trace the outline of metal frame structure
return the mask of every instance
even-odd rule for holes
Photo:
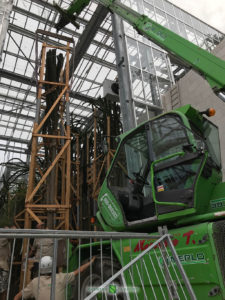
[[[71,184],[72,191],[75,196],[76,208],[73,205],[72,213],[77,221],[76,224],[76,229],[90,230],[93,226],[90,218],[94,217],[97,209],[97,200],[100,189],[113,157],[117,143],[114,138],[121,133],[122,127],[119,118],[120,111],[118,103],[111,103],[110,100],[104,99],[98,109],[94,109],[92,117],[86,130],[75,134],[75,138],[72,141],[72,147],[77,150],[73,153],[72,163],[71,178],[74,183],[74,189]]]
[[[88,186],[91,185],[91,191],[92,189],[91,197],[97,202],[99,191],[101,187],[102,182],[100,180],[103,168],[106,166],[106,170],[108,170],[110,166],[111,160],[113,158],[114,154],[112,149],[111,148],[110,138],[111,124],[110,116],[107,116],[107,122],[106,120],[107,126],[107,153],[106,155],[102,154],[99,156],[97,156],[97,125],[98,121],[97,116],[97,112],[95,109],[94,116],[94,129],[93,127],[94,133],[94,157],[91,167],[88,167],[87,171],[89,179],[87,182]],[[88,146],[87,153],[87,164],[90,160],[89,155],[89,148]]]
[[[36,35],[36,52],[38,56],[38,45],[40,36],[45,36],[59,39],[66,42],[65,46],[52,45],[48,43],[44,42],[41,48],[41,58],[36,57],[36,71],[37,89],[36,112],[32,135],[31,156],[27,192],[25,202],[25,209],[15,217],[15,222],[18,226],[18,220],[24,220],[22,225],[25,229],[32,228],[32,222],[34,221],[39,224],[46,223],[49,228],[70,230],[69,215],[70,215],[71,201],[70,193],[71,189],[71,142],[70,127],[69,104],[69,92],[70,88],[69,71],[69,65],[71,53],[71,43],[73,46],[73,39],[41,30],[37,30]],[[56,65],[56,55],[58,49],[62,58],[65,54],[65,65],[63,63]],[[20,282],[21,286],[29,279],[21,268]],[[26,238],[23,245],[23,252],[22,257],[25,258],[29,245]],[[52,74],[53,70],[57,71],[58,65],[60,66],[58,77]],[[48,78],[55,78],[55,81],[52,80]]]
[[[13,2],[12,0],[7,0],[5,1],[1,1],[0,6],[0,62],[1,60],[2,52],[5,39],[9,23],[9,16],[11,12],[12,8]]]
[[[156,275],[161,292],[161,299],[172,299],[170,300],[186,298],[187,300],[187,295],[192,300],[197,300],[194,292],[187,276],[183,268],[169,234],[165,234],[162,236],[140,254],[123,267],[102,284],[88,296],[83,300],[89,300],[93,299],[96,295],[105,290],[109,290],[109,285],[117,279],[122,276],[127,272],[133,285],[132,286],[134,293],[135,299],[142,300],[138,296],[132,274],[132,268],[135,267],[140,277],[141,285],[144,292],[144,299],[147,300],[148,298],[145,285],[141,277],[143,276],[143,272],[147,273],[148,282],[152,292],[154,299],[157,299],[155,291],[156,288],[153,286],[151,277],[153,272]],[[168,268],[172,261],[169,260],[170,256],[168,251],[165,245],[167,244],[170,251],[171,251],[175,266],[174,266],[172,262],[172,268]],[[157,256],[156,251],[153,250],[158,247],[160,251],[160,256]],[[157,263],[158,264],[154,264],[151,256],[155,255]],[[163,286],[166,286],[167,291],[168,295],[163,291]],[[177,283],[172,279],[173,273],[174,272]],[[125,286],[124,285],[124,291],[127,288],[127,295],[129,290],[130,289]],[[159,278],[163,273],[163,279],[159,280]],[[143,258],[147,256],[148,258],[147,262]],[[178,292],[178,287],[180,290],[180,295]],[[141,270],[139,269],[139,265],[141,266]]]
[[[0,86],[2,90],[0,96],[0,111],[2,115],[0,119],[0,137],[2,141],[1,150],[9,153],[8,159],[13,155],[22,155],[22,160],[29,160],[27,154],[31,155],[31,167],[25,211],[25,228],[29,228],[33,219],[39,223],[46,217],[46,208],[56,209],[64,203],[64,188],[62,183],[61,197],[62,203],[57,198],[53,187],[58,183],[56,178],[61,172],[67,189],[65,206],[57,218],[62,219],[63,213],[67,214],[65,228],[69,228],[69,192],[71,187],[78,206],[81,198],[80,179],[79,137],[76,136],[76,147],[72,150],[77,152],[77,160],[73,162],[76,166],[75,176],[76,180],[76,188],[70,182],[69,161],[63,163],[63,147],[59,153],[55,150],[55,159],[51,160],[52,165],[42,169],[37,162],[36,155],[43,156],[44,147],[48,144],[45,140],[49,138],[55,143],[55,148],[59,149],[59,144],[63,145],[66,139],[64,147],[69,151],[69,112],[75,117],[77,129],[82,130],[87,127],[93,111],[102,100],[103,95],[103,84],[106,79],[115,80],[117,73],[121,85],[120,94],[120,105],[124,131],[130,129],[139,123],[161,111],[160,104],[160,95],[168,86],[174,82],[172,72],[179,73],[165,52],[151,42],[143,39],[130,27],[116,16],[112,16],[112,24],[107,10],[94,2],[90,3],[78,20],[81,29],[76,30],[70,25],[63,29],[63,34],[72,36],[75,42],[75,51],[76,55],[72,55],[67,62],[66,80],[72,79],[70,90],[65,91],[67,100],[70,94],[70,107],[67,107],[65,136],[59,133],[47,136],[39,131],[50,113],[60,101],[60,96],[41,122],[43,115],[39,113],[41,105],[35,107],[35,98],[40,99],[44,83],[43,78],[39,79],[39,87],[37,96],[35,92],[36,83],[35,76],[36,69],[34,65],[37,57],[43,56],[45,47],[35,53],[35,44],[43,43],[54,48],[65,49],[67,41],[60,35],[56,35],[53,28],[57,20],[55,9],[50,3],[42,0],[18,0],[13,7],[13,11],[3,54],[3,60],[0,71]],[[219,42],[223,35],[164,0],[143,0],[138,2],[127,0],[126,4],[139,12],[143,11],[158,22],[171,29],[178,30],[182,36],[186,31],[186,38],[196,43],[200,46],[207,47],[205,40],[210,39],[213,45]],[[94,116],[93,131],[94,135],[93,140],[94,146],[93,157],[88,158],[89,149],[87,146],[87,159],[91,165],[87,169],[90,197],[95,200],[97,196],[101,173],[106,161],[108,169],[110,160],[113,155],[111,149],[98,169],[100,159],[97,155],[97,124]],[[40,197],[33,198],[49,173],[51,178],[48,183],[48,196],[44,201],[40,202],[46,191],[42,191]],[[49,29],[52,34],[46,35],[40,34],[38,43],[35,40],[35,28]],[[112,122],[107,115],[107,139],[109,150]],[[40,183],[34,188],[35,172],[39,173]],[[56,216],[52,210],[52,217],[48,214],[48,222],[53,228],[53,220]],[[200,45],[197,38],[201,29],[204,43]],[[59,1],[61,6],[71,4],[66,1]],[[31,128],[34,121],[32,144],[31,148]],[[157,97],[158,101],[154,101],[154,92],[157,88]],[[44,33],[43,29],[38,29],[39,33]],[[43,76],[43,68],[44,60],[42,66],[41,76]],[[58,223],[58,228],[65,225]],[[17,220],[22,219],[19,213]],[[207,36],[207,28],[211,36]],[[192,28],[195,22],[196,29]],[[146,51],[152,54],[145,55]],[[201,28],[205,28],[205,34]],[[57,167],[59,161],[60,168]]]
[[[39,224],[46,220],[49,227],[58,229],[60,228],[69,229],[70,190],[71,181],[70,178],[71,161],[70,146],[71,142],[70,129],[69,106],[69,62],[71,49],[70,45],[73,44],[73,40],[67,37],[60,36],[41,30],[37,30],[37,46],[38,44],[38,36],[41,35],[51,36],[66,41],[67,45],[59,49],[65,52],[65,69],[61,71],[64,76],[65,82],[62,77],[61,82],[50,82],[45,79],[47,72],[46,57],[47,49],[56,49],[59,47],[43,43],[41,53],[39,74],[37,90],[37,94],[36,115],[32,135],[31,158],[28,185],[27,194],[25,202],[25,210],[15,217],[15,222],[18,223],[16,219],[21,218],[21,214],[25,213],[25,219],[24,228],[31,228],[32,221],[36,221]],[[49,120],[54,117],[58,115],[59,120],[57,121],[53,132],[49,131],[43,134],[42,130]],[[55,91],[60,88],[56,97],[47,110],[47,95]],[[43,156],[50,161],[41,166],[40,163]],[[58,185],[61,185],[61,190],[58,192]],[[50,154],[45,153],[49,150]],[[42,91],[45,86],[45,92]]]
[[[0,113],[0,127],[1,151],[9,154],[3,159],[7,160],[13,156],[18,156],[26,161],[27,155],[31,155],[30,172],[25,210],[16,216],[16,221],[25,220],[25,228],[30,228],[33,221],[40,223],[46,219],[49,227],[69,229],[70,190],[75,195],[77,207],[82,202],[80,175],[80,155],[79,134],[75,134],[76,146],[75,174],[76,184],[75,188],[71,183],[70,138],[70,118],[69,113],[73,113],[78,128],[82,129],[86,127],[93,112],[93,108],[97,106],[98,98],[103,96],[103,83],[106,79],[115,80],[118,71],[119,81],[124,88],[120,96],[122,116],[125,131],[135,126],[139,115],[151,116],[149,111],[155,103],[148,97],[151,91],[144,80],[144,74],[153,72],[158,90],[160,91],[159,81],[173,83],[172,70],[178,78],[182,68],[175,66],[174,59],[170,61],[166,53],[151,43],[141,39],[134,30],[125,24],[125,31],[118,18],[113,15],[113,26],[107,10],[93,1],[85,10],[78,20],[81,28],[76,30],[70,25],[64,29],[62,33],[74,39],[76,55],[70,56],[70,48],[68,43],[73,40],[54,33],[58,15],[49,0],[16,0],[14,4],[0,66]],[[190,35],[199,46],[207,47],[206,40],[211,41],[211,49],[224,35],[189,15],[165,0],[148,0],[136,1],[126,0],[127,4],[139,11],[144,10],[162,24],[170,28],[172,26],[188,39]],[[97,197],[101,174],[103,168],[108,169],[113,152],[110,143],[112,121],[107,115],[107,142],[109,151],[106,156],[97,157],[97,119],[94,112],[93,137],[94,148],[93,157],[89,157],[89,147],[87,147],[87,171],[90,196],[94,201]],[[44,71],[46,50],[48,46],[66,51],[67,59],[64,78],[65,82],[47,82],[44,78]],[[48,112],[44,116],[41,110],[45,109],[43,100],[48,91],[43,92],[43,88],[46,84],[56,87],[62,86],[61,92]],[[44,134],[41,129],[57,106],[60,117],[61,125],[55,134]],[[141,46],[151,48],[153,66],[151,71],[147,72],[144,68],[142,54],[140,50]],[[53,146],[54,152],[48,165],[40,166],[40,160],[49,145]],[[36,58],[41,56],[40,76],[36,95]],[[59,3],[62,7],[70,5],[70,1],[60,0]],[[57,186],[60,181],[60,198],[56,194]],[[165,79],[163,72],[166,63],[168,73]],[[198,34],[203,40],[203,45],[198,44]],[[28,245],[25,241],[23,253],[24,257]],[[36,28],[40,38],[36,41]],[[143,87],[144,97],[139,95]],[[33,133],[31,138],[31,129],[34,122]],[[35,43],[40,51],[35,51]],[[39,190],[46,184],[46,189]],[[70,77],[72,84],[68,86]],[[46,29],[50,32],[46,36]],[[153,109],[160,111],[159,107]],[[39,47],[42,42],[44,47]],[[159,58],[162,53],[163,59]],[[68,106],[70,96],[71,102]],[[35,102],[37,97],[37,106]],[[79,217],[78,213],[75,218]]]
[[[76,281],[78,282],[78,298],[82,300],[88,300],[101,293],[108,299],[109,284],[122,281],[123,285],[121,287],[123,295],[123,299],[129,299],[128,293],[134,294],[134,299],[141,299],[138,293],[138,288],[142,289],[146,300],[148,299],[147,295],[152,294],[152,299],[158,299],[156,295],[161,295],[160,299],[188,299],[195,300],[196,297],[189,280],[179,259],[172,241],[172,237],[168,234],[158,235],[150,235],[145,233],[107,232],[51,230],[18,230],[0,229],[0,238],[13,239],[8,285],[7,300],[9,299],[13,288],[12,275],[13,277],[13,270],[16,266],[16,262],[14,261],[15,247],[21,239],[28,239],[28,246],[32,238],[36,238],[40,239],[49,238],[53,240],[53,255],[51,299],[54,299],[56,271],[58,262],[57,257],[61,255],[59,247],[59,241],[63,241],[66,250],[64,253],[65,269],[67,274],[73,270],[69,264],[69,240],[77,240],[80,246],[83,240],[96,241],[99,245],[98,257],[100,265],[99,270],[101,270],[99,275],[102,279],[102,283],[99,282],[99,286],[93,286],[93,290],[84,299],[81,290],[81,273],[78,274]],[[122,254],[125,250],[130,253],[130,258],[128,263],[121,262],[123,265],[116,273],[112,266],[115,265],[116,259],[112,251],[114,242],[119,242]],[[126,245],[131,245],[133,240],[141,242],[142,238],[155,241],[141,253],[137,255],[133,256],[132,246],[123,246],[123,241],[126,240]],[[107,254],[111,264],[108,268],[112,269],[107,280],[103,280],[103,262],[105,255],[103,248],[106,243],[111,251]],[[24,280],[29,272],[30,264],[27,255],[24,261]],[[87,258],[91,260],[96,254],[95,245],[88,250]],[[79,260],[76,267],[80,268],[82,261],[83,248],[79,246],[78,253]],[[134,281],[133,273],[133,269],[136,269],[139,275],[138,282]],[[93,275],[94,271],[91,264],[87,274],[90,274],[90,279]],[[65,288],[66,292],[66,300],[68,297],[68,283]],[[144,277],[147,278],[147,284],[144,284]],[[21,286],[21,291],[25,286],[25,280],[23,286]],[[117,290],[114,295],[117,299]],[[37,275],[40,276],[40,268]],[[129,279],[127,283],[125,277]],[[73,297],[77,297],[74,292]],[[111,298],[114,294],[110,294]]]
[[[18,157],[25,161],[27,157],[26,145],[30,144],[32,128],[35,112],[35,80],[34,76],[35,62],[35,29],[42,29],[54,32],[54,26],[57,21],[58,15],[50,0],[16,0],[14,3],[2,56],[2,62],[0,66],[0,109],[2,113],[0,121],[1,132],[0,132],[2,160],[6,161],[13,157]],[[105,9],[92,2],[78,20],[80,26],[79,30],[70,25],[63,29],[63,34],[73,37],[76,47],[76,54],[70,72],[73,77],[74,81],[70,94],[71,100],[70,111],[74,113],[81,126],[85,125],[92,112],[91,106],[99,96],[103,96],[102,86],[105,79],[113,80],[117,77],[118,61],[116,66],[114,43],[112,37],[112,27],[110,17]],[[162,24],[176,31],[180,34],[203,47],[213,48],[224,35],[165,0],[143,0],[137,7],[135,1],[127,0],[126,4],[137,10],[144,9],[146,14]],[[158,50],[157,46],[143,41],[138,36],[127,24],[124,29],[128,36],[126,39],[134,38]],[[146,113],[145,103],[134,96],[136,115]],[[178,78],[183,69],[181,66],[177,67],[173,59],[171,69]],[[69,5],[71,1],[61,0],[57,3],[64,9]],[[62,42],[50,38],[52,43],[63,46]],[[157,73],[160,67],[159,60],[155,60]],[[133,90],[138,82],[136,77],[133,81]],[[133,63],[129,58],[129,65]],[[113,38],[118,39],[118,35]],[[4,166],[1,171],[4,172]]]
[[[54,32],[53,28],[57,14],[53,6],[49,3],[42,1],[25,1],[23,8],[19,2],[14,5],[12,15],[21,17],[23,25],[15,25],[15,20],[13,16],[11,20],[3,54],[3,60],[1,72],[1,87],[4,86],[2,100],[11,100],[8,104],[16,102],[16,106],[12,108],[10,116],[16,118],[13,122],[17,122],[17,126],[13,126],[11,117],[4,126],[8,130],[3,138],[2,149],[7,152],[7,149],[14,150],[18,152],[17,156],[21,156],[24,160],[26,156],[26,146],[22,145],[18,149],[18,145],[13,144],[22,142],[28,145],[31,137],[31,130],[34,118],[35,106],[32,102],[35,98],[35,79],[32,73],[27,71],[27,67],[34,70],[34,65],[35,59],[33,49],[35,42],[35,35],[32,31],[33,28],[26,26],[33,22],[36,27],[49,29]],[[102,79],[94,80],[86,73],[92,69],[97,67],[96,76],[99,75],[103,80],[106,76],[113,81],[116,75],[116,67],[114,63],[115,56],[113,47],[111,46],[112,42],[105,44],[101,40],[107,41],[110,32],[107,28],[111,27],[107,17],[100,30],[99,36],[93,40],[84,38],[91,35],[95,36],[100,24],[87,24],[95,10],[96,5],[92,3],[84,15],[84,18],[80,20],[82,27],[86,26],[86,35],[81,35],[81,29],[78,33],[71,28],[63,31],[66,35],[72,36],[77,43],[79,38],[83,36],[83,40],[88,48],[91,43],[95,50],[92,54],[85,53],[84,44],[80,38],[80,49],[77,49],[77,54],[74,61],[70,66],[78,67],[84,71],[79,74],[74,81],[76,88],[72,87],[70,94],[71,99],[71,105],[70,110],[77,116],[76,121],[81,123],[77,126],[84,126],[92,112],[90,103],[94,103],[101,88]],[[8,57],[15,59],[17,65],[17,60],[24,59],[25,72],[22,76],[17,72],[16,68],[12,71],[7,72],[7,61]],[[99,15],[101,12],[97,11],[94,16],[100,23],[105,19],[105,13],[100,20]],[[11,93],[16,95],[20,95],[25,99],[21,101],[12,98]],[[14,137],[16,131],[23,129],[20,137]],[[49,38],[56,45],[64,46],[60,42]],[[98,58],[100,49],[103,51],[103,58]],[[6,162],[13,154],[10,154],[5,157]],[[2,111],[7,114],[7,105]],[[30,48],[28,49],[22,49],[26,40],[27,44],[24,48]],[[7,134],[10,129],[11,136],[7,138]],[[26,139],[22,137],[27,132]],[[24,117],[20,125],[21,116]],[[102,74],[104,69],[107,74]],[[17,41],[20,36],[20,42]],[[31,52],[28,56],[29,49]],[[28,112],[28,119],[26,117]]]

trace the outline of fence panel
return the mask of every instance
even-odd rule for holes
[[[10,251],[7,274],[8,282],[5,292],[7,300],[12,300],[17,293],[21,291],[21,298],[26,299],[31,296],[37,299],[41,300],[44,292],[52,300],[57,299],[61,292],[65,300],[114,299],[140,300],[145,299],[179,299],[183,300],[196,299],[192,288],[177,255],[169,234],[153,236],[149,234],[77,231],[31,230],[19,230],[0,229],[0,241],[7,241]],[[47,255],[51,256],[50,265],[43,265],[43,258]],[[26,247],[26,254],[22,261],[21,253],[24,246]],[[143,247],[143,240],[153,241]],[[139,255],[139,249],[143,250]]]

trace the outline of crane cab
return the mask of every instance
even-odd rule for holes
[[[179,109],[156,117],[142,124],[136,128],[122,135],[117,151],[100,193],[98,203],[101,217],[107,225],[116,230],[120,230],[159,225],[179,222],[189,216],[197,216],[210,212],[210,203],[215,187],[222,181],[218,128],[190,105],[187,105]]]

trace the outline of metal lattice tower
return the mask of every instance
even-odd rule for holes
[[[38,30],[37,35],[45,35],[58,38],[66,42],[66,46],[60,47],[50,45],[45,42],[42,45],[40,64],[37,85],[37,96],[36,115],[33,129],[32,138],[31,156],[29,176],[27,193],[25,203],[25,219],[24,228],[31,228],[32,221],[39,223],[45,222],[49,228],[62,229],[69,229],[70,188],[70,176],[71,162],[70,145],[71,141],[70,132],[69,105],[69,73],[70,45],[73,41],[73,39]],[[62,60],[63,56],[62,52],[65,52],[65,64]],[[57,55],[57,51],[61,52]]]

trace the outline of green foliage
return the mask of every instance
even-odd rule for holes
[[[8,184],[4,185],[0,192],[1,205],[0,218],[0,227],[8,226],[12,226],[14,222],[14,216],[18,213],[24,209],[25,198],[26,196],[27,184],[24,182],[20,182],[14,187],[13,191],[10,191],[10,188],[6,185]]]
[[[24,178],[27,174],[29,169],[27,164],[19,159],[11,159],[6,163],[0,164],[6,167],[5,172],[2,178],[2,183],[0,191],[0,227],[8,226],[12,226],[14,222],[14,217],[20,212],[24,209],[25,197],[26,197],[27,183]]]

